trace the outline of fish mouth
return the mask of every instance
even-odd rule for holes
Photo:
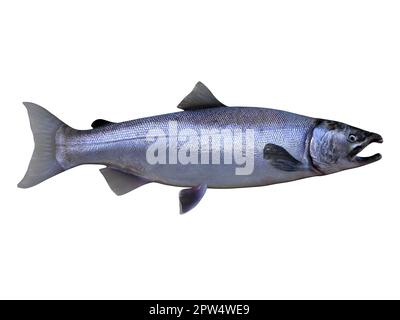
[[[368,157],[361,157],[357,155],[362,151],[368,146],[373,143],[377,143],[382,144],[383,142],[383,137],[378,134],[372,133],[366,140],[365,142],[358,146],[353,149],[349,154],[350,160],[361,164],[369,164],[378,161],[382,158],[382,154],[378,153]]]

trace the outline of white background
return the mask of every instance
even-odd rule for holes
[[[400,298],[399,136],[400,78],[400,8],[397,1],[69,1],[3,1],[0,5],[0,101],[1,127],[0,298],[187,298],[273,298]],[[87,128],[96,117],[118,121],[177,111],[176,106],[198,80],[203,81],[224,104],[272,107],[312,116],[338,120],[382,134],[386,143],[369,147],[363,154],[383,153],[383,160],[369,166],[329,176],[267,187],[231,190],[210,190],[196,209],[183,217],[178,214],[178,188],[150,184],[120,198],[114,195],[95,166],[80,166],[27,190],[17,189],[16,185],[24,175],[33,149],[33,141],[23,100],[38,103],[75,128]]]

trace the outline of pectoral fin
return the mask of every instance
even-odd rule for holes
[[[109,186],[116,195],[123,195],[137,188],[150,182],[152,182],[134,175],[125,173],[121,171],[107,167],[107,168],[100,169],[100,171],[106,180]]]
[[[200,185],[187,189],[185,189],[181,190],[179,194],[180,212],[182,214],[186,213],[196,207],[203,197],[207,189],[207,185],[205,184],[200,184]]]
[[[302,163],[295,158],[284,148],[274,144],[267,144],[264,148],[264,159],[270,161],[271,165],[276,168],[283,171],[298,171],[303,170],[304,167]]]

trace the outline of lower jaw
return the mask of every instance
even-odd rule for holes
[[[372,163],[380,160],[381,158],[382,160],[382,155],[378,153],[374,155],[369,157],[357,157],[357,156],[353,159],[359,163],[366,164]]]

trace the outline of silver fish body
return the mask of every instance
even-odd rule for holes
[[[27,109],[35,142],[35,148],[26,174],[18,186],[22,188],[29,188],[55,175],[79,165],[94,164],[107,166],[100,170],[112,190],[119,196],[150,182],[189,188],[180,192],[179,200],[181,214],[191,210],[199,203],[208,188],[233,188],[263,186],[333,173],[362,166],[380,160],[380,153],[369,157],[358,157],[359,153],[372,142],[383,143],[381,135],[350,126],[340,122],[318,119],[273,109],[246,107],[225,107],[200,81],[178,106],[184,111],[118,123],[114,123],[100,119],[95,121],[90,130],[77,130],[67,125],[43,108],[33,103],[24,103]]]
[[[221,107],[202,110],[185,111],[119,123],[106,125],[96,129],[81,131],[71,129],[67,126],[63,126],[57,134],[57,159],[64,169],[84,164],[103,164],[144,178],[148,180],[174,186],[195,186],[202,183],[206,184],[211,188],[230,188],[260,186],[289,181],[307,177],[318,174],[310,161],[309,148],[312,132],[317,122],[315,119],[283,111],[259,108],[235,107]],[[246,129],[252,129],[254,133],[254,171],[248,175],[240,175],[234,174],[238,164],[224,164],[222,151],[220,147],[215,150],[210,142],[210,155],[214,152],[220,152],[220,164],[180,164],[149,164],[146,158],[146,152],[153,142],[148,140],[148,133],[153,128],[157,128],[166,133],[166,141],[170,140],[168,127],[171,122],[177,122],[179,132],[189,128],[197,133],[195,137],[197,146],[201,144],[200,138],[202,131],[209,131],[219,135],[220,129],[227,129],[233,132],[238,131],[242,132]],[[264,148],[269,142],[283,147],[295,158],[309,166],[309,170],[290,172],[282,171],[273,167],[263,156]],[[186,141],[178,141],[177,148],[178,152]],[[197,159],[201,159],[201,150],[198,150]]]

